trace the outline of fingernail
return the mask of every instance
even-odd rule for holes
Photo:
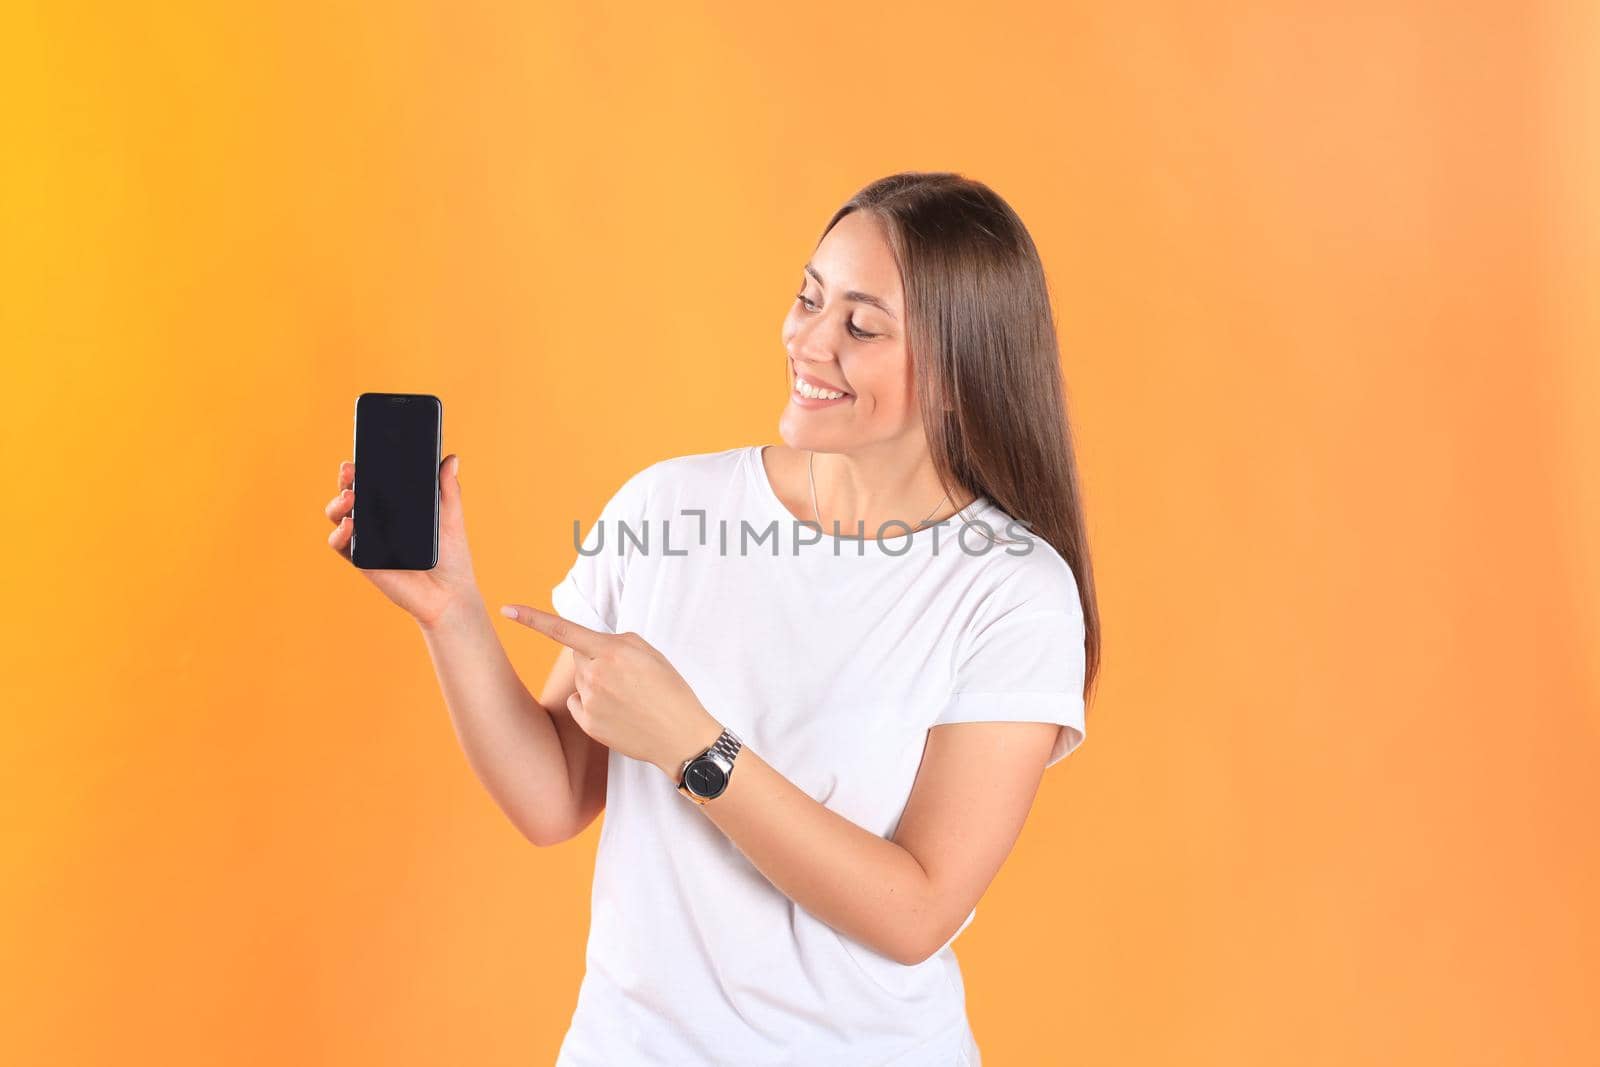
[[[501,614],[510,618],[517,618],[517,612],[515,608],[510,606],[502,606],[500,609]]]

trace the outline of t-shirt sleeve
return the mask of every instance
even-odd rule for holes
[[[625,577],[630,562],[639,550],[639,542],[647,538],[646,519],[652,466],[633,475],[616,491],[603,507],[597,520],[589,526],[582,539],[582,548],[566,575],[551,591],[551,603],[557,614],[591,629],[616,634]]]
[[[1059,603],[1035,601],[1008,608],[976,628],[956,668],[952,694],[932,725],[981,721],[1024,721],[1057,723],[1061,726],[1046,765],[1047,769],[1078,748],[1085,736],[1083,687],[1086,661],[1084,617],[1074,589],[1070,600]]]

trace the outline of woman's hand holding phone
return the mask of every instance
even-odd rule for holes
[[[453,452],[440,465],[439,553],[437,566],[429,570],[360,569],[361,573],[424,627],[436,626],[453,605],[479,597],[467,543],[457,470],[459,459]],[[349,561],[353,523],[355,463],[346,460],[339,465],[339,493],[326,505],[325,512],[336,528],[327,536],[330,547]]]

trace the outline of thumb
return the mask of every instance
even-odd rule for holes
[[[448,514],[459,514],[460,504],[460,485],[458,477],[459,457],[456,453],[447,456],[441,465],[440,480],[440,492],[443,510]]]

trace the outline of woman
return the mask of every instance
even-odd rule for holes
[[[1046,282],[1035,247],[1015,212],[987,187],[953,174],[903,173],[870,184],[830,218],[782,327],[790,392],[778,424],[783,443],[662,459],[630,477],[609,500],[551,600],[559,615],[516,604],[500,610],[564,646],[537,702],[518,680],[497,638],[471,572],[454,454],[441,464],[441,562],[429,572],[362,572],[419,621],[468,761],[507,815],[534,844],[552,845],[577,835],[603,810],[584,977],[557,1067],[675,1064],[979,1065],[953,943],[1018,836],[1044,771],[1079,745],[1098,660],[1098,621]],[[341,465],[334,549],[348,552],[353,467]]]

